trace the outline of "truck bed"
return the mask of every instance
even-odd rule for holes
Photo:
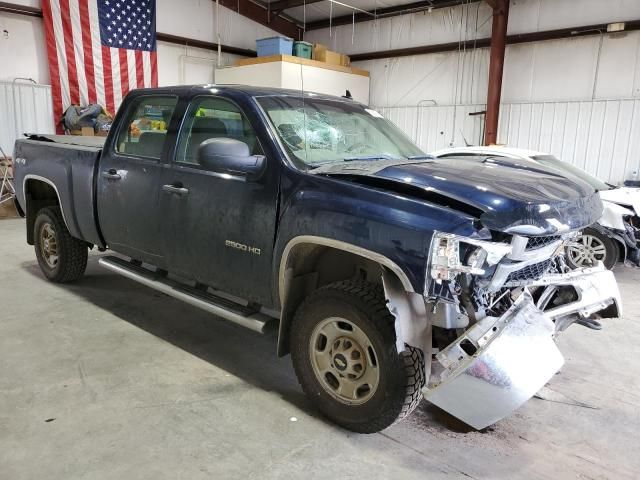
[[[96,219],[95,180],[102,149],[105,141],[105,137],[85,137],[77,136],[29,134],[27,139],[17,140],[14,154],[15,162],[15,184],[17,198],[25,212],[27,203],[25,193],[31,181],[48,183],[56,190],[67,227],[71,235],[95,245],[104,246]]]
[[[102,149],[105,143],[106,137],[92,136],[59,135],[49,134],[26,134],[27,138],[31,140],[69,145]]]

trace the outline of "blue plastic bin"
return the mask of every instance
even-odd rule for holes
[[[257,54],[260,58],[262,56],[283,55],[292,55],[293,43],[293,39],[286,37],[279,36],[275,37],[272,37],[256,40],[257,50]]]

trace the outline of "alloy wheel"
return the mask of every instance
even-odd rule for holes
[[[568,252],[572,263],[579,267],[595,266],[598,261],[604,262],[607,256],[606,248],[602,241],[593,235],[583,234],[573,244],[568,247]]]

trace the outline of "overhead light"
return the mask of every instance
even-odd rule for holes
[[[611,23],[607,25],[607,32],[615,32],[624,31],[625,29],[625,22],[619,22],[615,23]]]

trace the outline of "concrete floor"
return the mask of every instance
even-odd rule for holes
[[[39,271],[32,248],[25,243],[23,220],[0,220],[0,479],[124,479],[343,478],[610,479],[638,478],[640,467],[640,358],[634,356],[640,343],[640,271],[621,268],[616,272],[625,302],[626,318],[609,321],[599,333],[574,325],[559,340],[568,363],[549,385],[557,401],[532,399],[511,417],[481,433],[471,430],[425,401],[409,419],[376,435],[360,435],[342,430],[319,417],[300,390],[288,359],[275,356],[275,338],[258,336],[100,268],[93,254],[85,278],[75,285],[61,286],[46,282]],[[593,408],[573,404],[572,399]]]

